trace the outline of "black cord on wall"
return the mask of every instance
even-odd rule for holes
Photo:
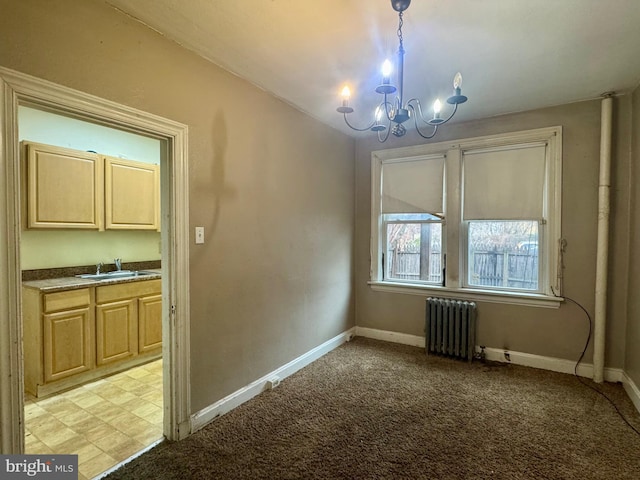
[[[587,339],[583,350],[574,368],[574,374],[580,383],[596,392],[607,400],[613,407],[622,420],[637,434],[640,436],[640,431],[632,425],[620,411],[617,406],[608,396],[593,385],[585,381],[578,375],[577,370],[579,365],[583,359],[591,339],[592,333],[592,320],[590,315],[586,309],[578,302],[566,296],[563,296],[564,299],[570,301],[581,309],[585,314],[588,322],[589,328]]]

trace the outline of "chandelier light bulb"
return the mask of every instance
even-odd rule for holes
[[[382,69],[382,71],[383,79],[388,82],[391,74],[393,70],[393,66],[391,62],[387,59],[383,62]]]
[[[440,113],[442,106],[442,105],[439,99],[436,99],[433,105],[433,108],[435,116],[438,116]]]
[[[349,106],[349,101],[351,94],[349,87],[345,85],[342,90],[341,94],[342,98],[342,105],[336,109],[338,112],[346,115],[353,112],[353,108]]]
[[[453,83],[454,89],[458,89],[461,88],[462,84],[462,76],[460,72],[459,72],[455,75]]]

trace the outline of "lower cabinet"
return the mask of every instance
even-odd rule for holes
[[[162,296],[159,294],[138,298],[138,352],[150,352],[158,350],[162,345]]]
[[[43,373],[45,382],[51,382],[89,370],[93,367],[93,351],[91,339],[91,325],[93,318],[89,304],[89,293],[86,288],[82,290],[73,292],[75,296],[67,296],[67,305],[62,311],[43,314]],[[45,295],[45,306],[51,303],[51,299],[60,294]],[[73,299],[84,305],[79,308],[74,308]]]
[[[49,293],[45,293],[29,288],[23,288],[23,309],[25,388],[27,392],[35,396],[43,396],[87,382],[148,361],[161,355],[162,339],[162,312],[161,279],[130,282]]]
[[[137,355],[137,299],[129,299],[96,306],[96,360],[98,365],[103,365]]]

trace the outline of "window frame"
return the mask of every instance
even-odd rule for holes
[[[371,190],[370,285],[373,290],[409,294],[457,297],[493,302],[557,308],[562,300],[562,273],[559,266],[559,244],[561,237],[562,159],[562,126],[555,126],[531,130],[375,151],[371,152]],[[468,285],[467,256],[468,221],[462,219],[463,186],[462,165],[464,151],[485,148],[499,148],[538,142],[546,142],[544,209],[543,219],[539,225],[539,260],[540,264],[539,287],[537,292],[516,289],[512,290],[472,287]],[[382,166],[386,161],[416,159],[445,155],[444,178],[444,212],[442,240],[443,260],[445,264],[445,285],[384,280],[381,254],[386,243],[385,234],[381,210]]]

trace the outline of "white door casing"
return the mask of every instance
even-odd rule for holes
[[[162,273],[163,335],[164,435],[171,440],[178,440],[190,434],[189,344],[189,272],[188,253],[189,239],[188,216],[188,126],[5,68],[0,67],[0,454],[16,454],[24,452],[24,377],[22,345],[20,243],[21,214],[20,203],[20,157],[18,137],[18,105],[25,105],[43,108],[61,114],[72,114],[74,117],[161,140]]]

